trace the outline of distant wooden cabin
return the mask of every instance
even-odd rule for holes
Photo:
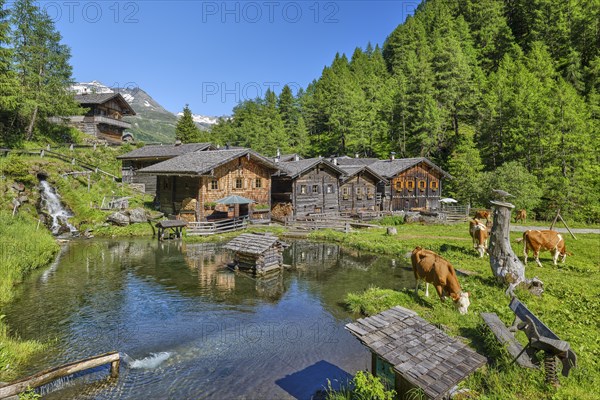
[[[183,144],[179,141],[174,144],[164,145],[149,145],[139,148],[117,157],[122,163],[122,179],[124,183],[135,185],[142,191],[148,194],[156,196],[157,175],[139,174],[136,172],[144,168],[181,155],[200,151],[215,150],[214,146],[209,143],[195,143]]]
[[[263,275],[270,272],[277,271],[281,271],[283,264],[283,251],[288,245],[277,238],[277,237],[270,234],[254,234],[250,233],[241,235],[232,240],[223,247],[226,249],[234,251],[234,264],[241,269],[250,269],[258,275]]]
[[[386,179],[375,172],[362,162],[367,159],[360,159],[360,162],[350,158],[344,160],[334,159],[333,161],[345,174],[342,178],[340,185],[339,202],[339,211],[344,212],[374,211],[380,209],[381,197],[377,192],[378,184],[386,182]]]
[[[131,128],[131,124],[123,120],[123,117],[137,115],[133,109],[121,94],[117,93],[86,93],[75,95],[75,100],[84,108],[89,109],[84,116],[73,116],[69,117],[70,124],[85,133],[107,141],[110,143],[121,143],[125,141],[133,140],[131,133],[124,131]]]
[[[311,213],[339,212],[339,189],[340,179],[345,173],[332,163],[322,158],[313,158],[287,162],[280,162],[276,164],[279,168],[278,173],[272,176],[273,184],[272,195],[273,203],[291,203],[293,207],[294,216],[304,216]]]
[[[389,181],[384,184],[380,184],[378,189],[382,197],[382,209],[393,211],[417,209],[439,209],[443,179],[451,179],[451,176],[426,158],[412,158],[396,159],[392,156],[389,160],[378,160],[368,166],[372,170]]]
[[[271,201],[271,175],[277,171],[277,166],[268,159],[249,149],[236,149],[232,150],[213,150],[192,152],[140,169],[137,173],[157,176],[156,199],[162,213],[192,222],[235,217],[233,207],[217,204],[216,201],[232,195],[241,196],[253,200],[254,204],[240,204],[234,208],[237,215],[255,218],[269,213]]]

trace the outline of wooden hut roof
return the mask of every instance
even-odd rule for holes
[[[120,93],[90,93],[88,94],[76,94],[74,97],[75,100],[83,106],[88,105],[103,104],[113,99],[115,99],[121,106],[123,110],[123,115],[136,115],[134,110]]]
[[[397,306],[381,313],[346,325],[346,328],[364,344],[380,357],[392,365],[396,372],[412,384],[421,388],[429,398],[439,399],[459,382],[487,362],[486,358],[476,352],[460,341],[447,335],[442,331],[418,316],[414,311]]]
[[[368,166],[377,173],[382,176],[389,179],[394,177],[400,173],[420,163],[424,163],[440,173],[443,177],[452,179],[452,176],[443,170],[428,159],[423,157],[417,158],[406,158],[390,160],[380,160]]]
[[[332,157],[332,160],[335,159],[337,160],[337,166],[363,166],[370,165],[380,160],[376,158],[353,158],[346,156],[342,157]]]
[[[248,233],[240,235],[229,242],[224,247],[225,249],[232,250],[241,253],[245,253],[255,255],[260,255],[272,247],[277,244],[287,247],[287,244],[281,241],[275,235],[265,235]]]
[[[184,154],[156,164],[140,169],[137,173],[145,173],[157,175],[210,175],[212,170],[219,166],[244,156],[250,158],[274,172],[278,169],[276,165],[268,159],[249,149],[243,149],[225,150],[202,151]]]
[[[296,161],[285,162],[281,162],[277,164],[280,168],[281,174],[286,175],[293,179],[294,179],[315,167],[319,165],[324,165],[333,171],[340,176],[344,176],[344,171],[339,168],[332,163],[322,158],[311,158],[309,159],[304,159]]]
[[[280,162],[285,162],[294,161],[297,156],[299,160],[302,159],[303,159],[303,157],[296,153],[291,153],[293,154],[285,154],[280,156],[279,159]]]
[[[140,159],[163,158],[170,158],[193,152],[214,149],[213,145],[210,143],[189,143],[185,144],[152,145],[144,146],[117,157],[119,159]]]
[[[343,178],[344,182],[345,181],[360,173],[363,173],[369,175],[377,182],[387,182],[387,179],[378,174],[366,165],[338,165],[339,168],[345,172],[345,176]]]

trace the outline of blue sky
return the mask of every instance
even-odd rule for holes
[[[336,52],[351,54],[356,46],[365,47],[368,42],[381,45],[385,39],[417,6],[418,1],[148,1],[110,1],[44,1],[40,3],[54,20],[64,42],[71,47],[74,77],[78,82],[97,80],[112,86],[139,86],[170,111],[179,112],[187,102],[195,114],[212,115],[228,115],[238,101],[262,95],[269,86],[278,92],[286,82],[293,87],[303,87],[319,76],[324,66],[330,64]]]

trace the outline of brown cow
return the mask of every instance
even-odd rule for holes
[[[475,214],[474,219],[484,219],[487,221],[489,221],[490,213],[488,210],[477,210]]]
[[[521,209],[517,211],[515,218],[515,223],[520,222],[518,221],[526,222],[527,216],[526,210],[525,209]]]
[[[473,240],[473,244],[474,248],[478,251],[482,259],[487,252],[489,233],[488,227],[480,221],[476,219],[472,219],[469,224],[469,232]]]
[[[553,256],[553,264],[556,265],[559,255],[563,256],[561,262],[564,263],[567,255],[572,255],[572,253],[567,252],[564,239],[560,233],[550,230],[528,230],[523,233],[523,238],[517,241],[524,240],[524,262],[527,266],[528,252],[532,249],[535,259],[535,260],[539,267],[542,267],[539,257],[540,250],[549,250]]]
[[[449,262],[434,252],[420,247],[416,247],[411,254],[412,267],[416,281],[415,295],[418,295],[418,289],[420,280],[426,281],[426,291],[425,295],[429,297],[428,287],[430,282],[434,285],[441,300],[445,300],[446,295],[450,296],[460,314],[466,314],[470,303],[468,292],[463,292],[458,281],[454,268]]]

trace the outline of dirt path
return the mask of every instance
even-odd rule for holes
[[[546,230],[550,227],[530,226],[511,225],[510,230],[514,232],[524,232],[527,230]],[[574,234],[580,233],[581,234],[600,234],[600,229],[576,228],[570,228]],[[557,231],[561,233],[568,233],[567,229],[563,227],[561,228],[555,226],[553,230]]]

